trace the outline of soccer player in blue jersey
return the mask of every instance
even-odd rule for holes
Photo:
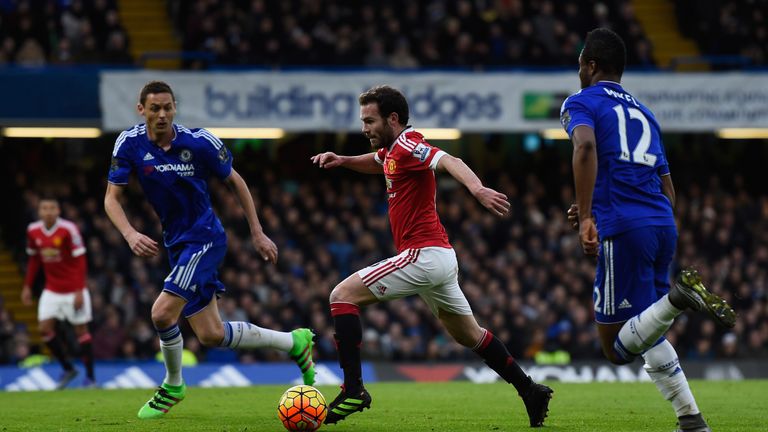
[[[561,109],[561,122],[573,142],[573,166],[577,203],[569,209],[569,219],[578,230],[584,253],[598,257],[593,299],[598,330],[604,355],[614,364],[627,364],[642,356],[645,369],[665,398],[671,402],[678,418],[679,431],[708,432],[709,427],[699,411],[673,347],[663,336],[680,313],[689,308],[709,313],[718,322],[731,328],[735,323],[735,313],[722,299],[708,292],[694,270],[684,270],[670,289],[669,272],[676,246],[677,232],[673,213],[675,193],[661,138],[660,127],[651,111],[621,87],[620,80],[624,69],[626,54],[624,43],[616,33],[602,28],[589,32],[579,59],[579,74],[582,90],[566,99]]]
[[[160,418],[185,397],[186,389],[181,373],[183,341],[177,322],[182,313],[203,345],[246,349],[271,348],[287,352],[302,370],[304,384],[313,384],[315,373],[312,357],[313,333],[308,329],[280,332],[262,328],[248,322],[222,322],[217,307],[217,294],[225,290],[218,278],[217,270],[227,250],[225,232],[211,205],[207,183],[212,176],[223,180],[236,195],[249,223],[252,243],[260,257],[268,262],[276,263],[278,255],[276,245],[263,233],[252,197],[245,182],[232,166],[232,155],[219,139],[204,129],[189,129],[173,122],[176,106],[172,90],[166,83],[154,81],[145,85],[141,91],[137,110],[147,120],[121,133],[114,146],[105,199],[105,210],[136,256],[149,257],[159,254],[159,247],[156,241],[139,232],[131,225],[120,202],[121,195],[131,173],[135,174],[148,200],[161,220],[164,244],[169,257],[171,271],[164,282],[163,290],[153,305],[151,317],[159,335],[166,371],[165,379],[154,395],[138,412],[139,419]]]

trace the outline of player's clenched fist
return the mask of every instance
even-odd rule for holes
[[[572,204],[567,212],[567,217],[568,221],[573,229],[578,231],[579,223],[578,219],[579,215],[578,207],[576,204]]]

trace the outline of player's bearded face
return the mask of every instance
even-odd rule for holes
[[[376,149],[389,146],[394,140],[394,130],[388,123],[386,118],[382,117],[376,104],[373,103],[361,106],[361,119],[363,123],[362,131],[369,140],[372,148]]]
[[[170,93],[151,93],[147,95],[144,105],[139,105],[139,113],[144,116],[146,120],[147,127],[154,134],[163,135],[170,132],[175,114],[175,102]]]

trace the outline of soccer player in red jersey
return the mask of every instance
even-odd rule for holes
[[[58,390],[65,388],[78,374],[68,357],[61,339],[56,332],[56,320],[66,321],[73,325],[79,345],[83,363],[86,369],[86,377],[82,386],[89,387],[95,386],[92,345],[92,338],[87,325],[92,320],[91,301],[86,284],[86,250],[80,232],[75,224],[60,217],[60,209],[58,201],[54,198],[45,196],[39,200],[38,213],[40,220],[30,224],[27,229],[27,253],[29,257],[26,276],[21,295],[22,302],[26,305],[32,305],[32,292],[31,287],[41,267],[45,276],[45,286],[38,303],[38,317],[40,332],[47,346],[62,366],[64,370],[57,386]]]
[[[473,350],[507,382],[513,384],[524,402],[532,428],[542,426],[547,412],[552,389],[536,383],[521,369],[502,342],[489,331],[479,326],[458,283],[458,267],[455,253],[436,212],[436,183],[434,171],[446,171],[466,187],[479,202],[497,217],[508,214],[510,205],[505,195],[485,186],[472,170],[462,161],[429,144],[420,133],[407,124],[409,116],[408,104],[402,92],[388,86],[377,86],[359,96],[362,129],[375,152],[357,156],[341,156],[331,152],[321,153],[310,158],[321,168],[345,167],[363,173],[384,174],[389,202],[389,217],[398,255],[367,267],[353,274],[336,286],[330,295],[331,313],[333,317],[340,365],[344,373],[344,383],[341,393],[330,405],[325,423],[336,423],[353,413],[370,407],[371,397],[362,382],[360,348],[362,337],[360,306],[419,294],[426,301],[433,313],[457,342]]]

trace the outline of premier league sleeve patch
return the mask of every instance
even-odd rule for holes
[[[567,132],[568,128],[568,127],[571,121],[571,117],[569,111],[570,110],[565,110],[561,113],[560,120],[560,121],[563,127]]]
[[[416,146],[412,152],[413,156],[419,159],[420,162],[425,162],[429,155],[432,149],[431,147],[420,143]]]
[[[218,158],[220,162],[220,163],[224,164],[228,162],[230,158],[229,153],[226,147],[222,146],[219,150],[218,154]]]

